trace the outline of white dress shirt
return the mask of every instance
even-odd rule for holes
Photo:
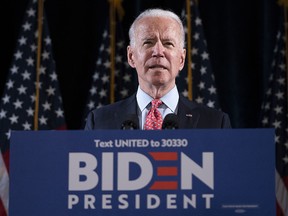
[[[162,103],[158,108],[161,114],[163,119],[164,119],[167,114],[173,113],[177,114],[179,95],[176,85],[175,85],[173,89],[170,90],[167,94],[160,98],[161,99]],[[139,126],[141,130],[142,128],[143,130],[146,117],[151,107],[151,101],[155,98],[153,98],[142,90],[139,85],[138,87],[137,94],[136,93],[136,98],[138,106],[138,110]]]

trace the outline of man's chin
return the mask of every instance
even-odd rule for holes
[[[151,81],[152,85],[158,87],[162,87],[168,85],[168,80],[166,79],[153,79],[155,80]]]

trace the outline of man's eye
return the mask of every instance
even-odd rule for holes
[[[174,47],[174,44],[171,42],[167,42],[166,41],[165,46],[169,46]]]
[[[152,41],[146,41],[145,40],[144,45],[148,45],[152,44]]]

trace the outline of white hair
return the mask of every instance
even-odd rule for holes
[[[183,24],[181,20],[178,15],[171,11],[156,8],[154,9],[148,9],[141,13],[134,21],[131,26],[129,30],[129,33],[130,45],[133,46],[135,45],[135,33],[137,22],[142,19],[148,17],[158,17],[171,18],[175,20],[179,25],[181,37],[181,41],[180,42],[182,47],[184,48],[185,40],[185,34]]]

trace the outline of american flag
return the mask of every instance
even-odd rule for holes
[[[86,107],[86,114],[91,110],[102,106],[111,103],[110,96],[111,74],[111,61],[110,57],[111,49],[110,38],[111,36],[109,26],[109,20],[108,18],[106,26],[102,34],[102,42],[99,48],[98,57],[96,61],[96,65],[94,73],[92,78],[92,82],[91,87],[89,92],[88,101]],[[115,58],[114,56],[115,70],[114,72],[115,76],[115,82],[113,87],[115,95],[114,102],[127,97],[134,93],[136,89],[136,74],[127,62],[126,51],[127,44],[123,32],[123,27],[121,21],[117,15],[115,41]]]
[[[199,12],[198,7],[194,0],[190,0],[190,7],[191,15],[189,18],[187,15],[188,8],[183,9],[181,16],[184,24],[186,35],[186,43],[189,33],[191,36],[191,41],[192,47],[187,47],[187,53],[191,52],[192,59],[188,59],[188,55],[186,53],[186,60],[184,69],[182,70],[177,78],[178,87],[179,91],[185,96],[188,97],[188,83],[192,81],[193,93],[193,100],[201,104],[203,104],[213,108],[220,109],[218,98],[217,90],[215,82],[214,75],[212,71],[209,54],[205,37],[204,38],[203,24]],[[191,66],[192,70],[192,80],[188,80],[188,61],[192,62]],[[191,32],[189,32],[187,25],[188,19],[192,20],[191,21]]]
[[[281,24],[277,36],[273,59],[271,74],[269,80],[269,84],[262,107],[262,111],[261,122],[262,127],[268,127],[275,128],[276,162],[276,188],[277,210],[277,216],[288,216],[288,138],[287,134],[288,130],[288,124],[287,117],[288,119],[287,104],[287,64],[286,60],[287,56],[286,43],[286,39],[284,23],[284,14],[281,18]]]
[[[55,69],[55,63],[53,59],[51,39],[49,36],[47,20],[43,17],[42,28],[43,26],[40,74],[40,82],[36,84],[36,68],[37,44],[38,37],[37,24],[37,0],[31,0],[28,5],[17,42],[13,60],[8,75],[6,84],[2,98],[0,102],[0,145],[2,154],[0,154],[0,195],[1,199],[0,210],[0,215],[4,216],[8,210],[9,168],[8,160],[9,156],[9,142],[11,130],[34,130],[34,124],[35,105],[36,95],[36,85],[39,87],[39,103],[38,130],[61,129],[65,129],[66,127],[57,76]]]

